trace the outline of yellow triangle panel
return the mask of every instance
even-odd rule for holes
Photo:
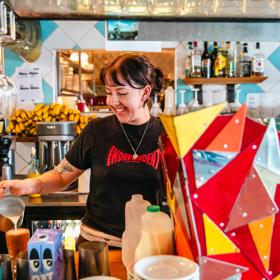
[[[274,221],[274,215],[271,216],[267,217],[256,222],[250,223],[249,226],[251,234],[257,249],[258,253],[263,264],[267,272],[269,269],[270,252],[271,240],[273,231]]]
[[[176,133],[173,121],[174,116],[160,115],[160,118],[164,127],[165,130],[172,144],[175,151],[176,151],[177,155],[179,155],[178,143],[177,142]]]
[[[236,253],[240,252],[240,251],[230,239],[221,231],[209,217],[205,214],[203,214],[204,227],[205,231],[205,235],[207,251],[207,255],[225,254]]]
[[[219,114],[221,110],[225,107],[226,103],[222,103],[209,107],[196,111],[177,116],[171,116],[161,115],[160,117],[164,127],[177,154],[179,158],[183,158],[190,149],[208,127],[211,123]]]

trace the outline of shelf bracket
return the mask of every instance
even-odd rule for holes
[[[197,94],[198,96],[198,101],[201,106],[203,103],[203,97],[202,88],[202,84],[197,84],[193,86],[195,87],[193,88],[198,88],[199,90]]]
[[[226,85],[227,93],[227,102],[230,103],[234,103],[235,101],[235,84],[228,84]]]

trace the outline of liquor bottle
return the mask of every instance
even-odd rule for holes
[[[66,223],[66,228],[64,234],[64,249],[71,250],[75,251],[75,241],[74,230],[72,225],[72,221],[71,220],[67,220]]]
[[[192,73],[192,42],[188,42],[186,50],[185,65],[185,77],[191,77]]]
[[[196,41],[193,42],[192,59],[192,77],[196,77],[197,78],[201,77],[201,54]]]
[[[33,146],[31,149],[31,160],[28,171],[27,176],[29,178],[34,178],[40,176],[40,170],[38,160],[36,156],[36,150]],[[31,194],[30,197],[36,198],[41,196],[41,194]]]
[[[224,48],[225,47],[221,47],[218,52],[215,62],[214,69],[214,76],[217,77],[225,77],[226,62],[227,56],[226,52]]]
[[[244,76],[243,73],[243,57],[244,55],[242,47],[240,43],[241,42],[236,42],[236,54],[234,60],[235,58],[236,68],[237,73],[236,71],[236,73],[238,77],[242,77]]]
[[[218,51],[218,46],[217,42],[214,42],[214,48],[212,53],[210,57],[211,63],[211,77],[212,77],[216,76],[214,75],[215,73],[214,74],[215,65],[215,61],[217,57]]]
[[[234,77],[235,75],[234,61],[233,56],[233,52],[231,48],[231,44],[228,40],[226,43],[226,49],[227,53],[226,62],[225,76],[228,77]]]
[[[206,40],[204,43],[204,50],[201,58],[202,62],[201,69],[201,76],[204,78],[210,78],[211,76],[211,61],[210,56],[208,50],[208,43]]]
[[[248,45],[249,44],[245,43],[243,45],[243,55],[244,53],[242,64],[243,72],[243,76],[246,77],[250,77],[252,73],[252,61],[248,54]]]
[[[263,76],[264,74],[264,66],[265,58],[263,54],[260,50],[260,44],[258,41],[256,44],[256,52],[253,57],[252,62],[252,75],[255,76]]]

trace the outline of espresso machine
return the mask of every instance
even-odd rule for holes
[[[39,143],[39,153],[40,171],[44,172],[52,169],[58,165],[68,151],[76,135],[75,128],[75,122],[69,121],[63,122],[37,122],[37,131]]]

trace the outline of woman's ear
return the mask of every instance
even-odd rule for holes
[[[147,101],[149,98],[151,94],[152,89],[150,85],[146,85],[143,90],[142,99],[143,102]]]

